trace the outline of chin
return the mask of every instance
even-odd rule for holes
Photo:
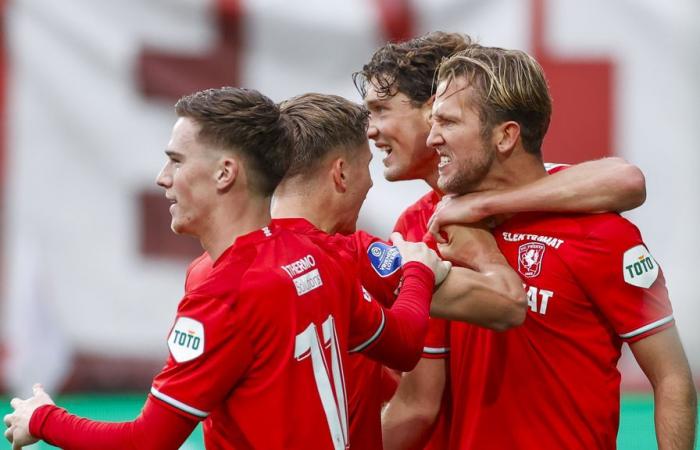
[[[394,167],[388,167],[384,169],[384,177],[388,182],[400,181],[410,179],[405,172],[400,169],[402,168]]]

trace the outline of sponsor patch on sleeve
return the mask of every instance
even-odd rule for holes
[[[388,245],[382,242],[374,242],[369,246],[367,251],[370,262],[374,270],[382,277],[386,277],[391,275],[397,271],[401,266],[402,259],[400,253],[396,247]]]
[[[171,354],[178,363],[186,362],[194,359],[203,354],[205,337],[203,324],[197,320],[187,317],[179,317],[176,322],[168,339],[168,346]]]
[[[623,258],[623,265],[622,269],[625,282],[632,285],[643,288],[649,288],[657,279],[659,270],[658,265],[644,245],[638,245],[625,251]]]

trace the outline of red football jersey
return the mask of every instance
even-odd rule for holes
[[[328,235],[303,218],[273,219],[271,227],[282,227],[325,240],[335,248],[338,256],[348,260],[344,270],[355,270],[363,286],[371,296],[386,307],[390,307],[394,302],[401,280],[401,259],[395,248],[367,233],[360,231],[347,236],[339,235]],[[382,364],[362,354],[350,353],[345,368],[347,384],[349,430],[349,441],[353,447],[370,449],[381,448],[381,433],[380,414],[383,403],[389,399],[395,390],[397,385],[381,381],[386,381]],[[187,292],[208,277],[212,267],[211,259],[205,253],[191,263],[187,272],[185,287]]]
[[[435,241],[426,235],[428,231],[427,224],[441,198],[437,192],[431,190],[403,212],[395,224],[394,231],[401,233],[405,240],[413,242],[426,242],[432,249],[437,250]],[[425,344],[423,358],[447,358],[450,352],[449,335],[449,322],[443,319],[430,318],[429,329]]]
[[[441,198],[437,192],[431,190],[403,212],[395,224],[394,231],[400,232],[407,241],[419,242],[424,241],[432,248],[437,251],[436,243],[428,233],[427,224]],[[447,359],[450,353],[449,329],[450,321],[431,317],[429,321],[429,327],[423,350],[422,358],[439,359]],[[446,448],[447,430],[449,407],[449,398],[446,391],[441,409],[429,441],[423,449],[428,450],[442,450]],[[446,390],[449,385],[449,377],[446,379]]]
[[[314,443],[315,448],[345,448],[347,441],[347,410],[343,369],[348,348],[368,348],[371,341],[380,337],[385,318],[381,307],[368,296],[363,296],[355,279],[344,275],[344,267],[307,238],[282,228],[264,229],[242,237],[217,260],[204,280],[188,279],[189,290],[179,305],[177,317],[168,339],[170,356],[164,369],[154,380],[151,395],[181,414],[203,420],[206,448],[309,448],[309,443]],[[206,274],[207,270],[190,272],[190,277]]]
[[[392,306],[401,281],[401,259],[395,248],[373,236],[361,231],[346,236],[340,235],[329,235],[317,229],[309,222],[304,219],[274,219],[273,224],[314,236],[325,241],[336,249],[337,257],[348,258],[355,263],[349,261],[345,266],[347,271],[355,270],[364,288],[379,302],[388,307]],[[381,406],[392,396],[396,384],[387,383],[382,364],[361,354],[350,353],[345,369],[347,385],[350,444],[352,448],[373,450],[382,448],[381,431]]]
[[[671,326],[673,319],[663,274],[645,246],[637,227],[616,214],[574,215],[529,213],[517,215],[494,230],[500,248],[510,263],[519,273],[525,286],[529,307],[524,325],[501,333],[457,322],[451,324],[452,352],[450,358],[452,404],[451,449],[489,448],[528,449],[615,449],[619,417],[619,391],[620,375],[616,367],[623,342],[638,340]]]

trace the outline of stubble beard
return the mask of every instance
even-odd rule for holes
[[[453,176],[449,177],[440,176],[438,179],[438,187],[444,194],[455,195],[463,195],[476,191],[489,172],[495,159],[495,152],[490,150],[484,145],[481,150],[478,157],[451,163],[457,165],[457,171]]]

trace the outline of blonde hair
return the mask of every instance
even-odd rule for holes
[[[437,81],[450,83],[457,78],[465,78],[475,95],[473,102],[479,114],[482,125],[482,132],[486,137],[497,124],[512,120],[520,125],[522,142],[526,151],[540,156],[542,143],[550,122],[552,105],[548,87],[542,67],[533,57],[522,51],[491,47],[473,46],[444,59],[438,70]]]

